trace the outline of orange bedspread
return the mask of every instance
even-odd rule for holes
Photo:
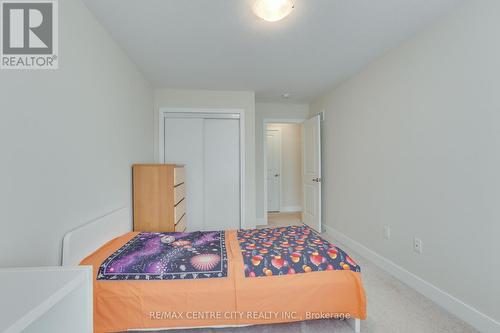
[[[243,260],[235,231],[226,231],[226,242],[228,262],[228,276],[223,278],[188,280],[140,281],[122,281],[94,280],[94,329],[95,333],[123,331],[129,329],[215,326],[277,323],[322,318],[333,318],[345,316],[362,319],[366,319],[366,302],[360,274],[352,271],[325,271],[291,275],[250,278],[244,276]],[[81,265],[92,265],[95,274],[103,261],[138,233],[128,233],[109,242],[81,262]]]

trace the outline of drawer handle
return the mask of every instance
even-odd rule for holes
[[[185,197],[181,199],[178,203],[173,206],[176,207],[182,202],[185,200]]]

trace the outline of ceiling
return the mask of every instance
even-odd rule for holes
[[[202,89],[217,90],[250,90],[256,92],[258,101],[276,102],[282,100],[281,94],[289,91],[293,102],[308,102],[328,91],[344,79],[354,74],[367,64],[452,9],[460,0],[295,0],[295,8],[290,16],[276,23],[269,23],[254,16],[251,10],[253,0],[83,0],[156,88]]]

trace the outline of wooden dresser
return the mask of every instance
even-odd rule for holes
[[[137,164],[133,166],[133,185],[134,231],[151,232],[182,232],[186,230],[186,200],[185,169],[183,165],[167,164]]]

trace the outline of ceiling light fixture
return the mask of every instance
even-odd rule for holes
[[[275,22],[280,20],[284,18],[290,14],[294,8],[294,4],[292,0],[257,0],[254,5],[253,9],[255,14],[259,17],[267,21],[271,22]]]

